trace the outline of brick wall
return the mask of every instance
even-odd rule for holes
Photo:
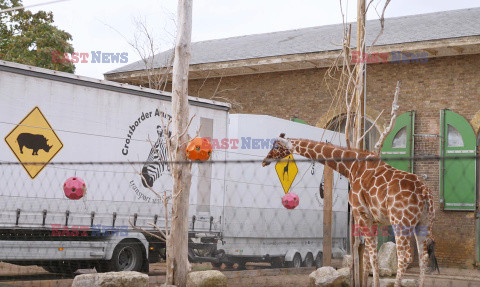
[[[367,107],[378,112],[385,109],[383,121],[388,121],[391,104],[397,80],[402,80],[402,85],[399,100],[400,109],[399,114],[411,110],[416,110],[415,133],[420,134],[439,134],[440,110],[446,108],[458,113],[470,121],[480,109],[480,55],[460,56],[431,59],[426,63],[403,63],[370,65],[368,69],[367,88]],[[210,98],[217,92],[215,100],[228,99],[233,105],[232,113],[244,113],[265,114],[287,119],[296,116],[314,126],[338,101],[330,96],[325,79],[326,69],[311,69],[307,70],[229,77],[190,81],[189,95]],[[439,211],[439,165],[437,161],[417,161],[415,165],[415,173],[427,176],[426,182],[434,190],[436,209],[435,235],[438,260],[441,266],[473,268],[476,256],[475,251],[475,221],[473,212]],[[439,138],[415,136],[415,155],[439,154]]]

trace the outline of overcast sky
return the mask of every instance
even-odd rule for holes
[[[31,10],[47,10],[53,12],[56,26],[72,34],[75,51],[91,54],[91,51],[100,51],[104,53],[128,53],[128,64],[136,61],[141,58],[127,42],[135,40],[135,34],[139,35],[134,19],[139,19],[146,23],[152,34],[159,52],[173,47],[174,41],[177,0],[71,0],[70,1],[50,4],[33,8]],[[342,23],[339,1],[333,0],[193,0],[193,22],[192,41],[198,41],[310,27]],[[476,7],[480,7],[480,0],[392,0],[386,12],[386,17],[393,17]],[[119,63],[91,63],[90,57],[90,63],[76,64],[76,74],[103,79],[103,73],[124,65]],[[347,17],[349,21],[356,21],[356,1],[349,0]],[[372,6],[367,15],[367,20],[379,18]],[[25,6],[45,2],[48,0],[23,0]],[[386,0],[376,0],[373,4],[379,11]],[[345,6],[348,2],[342,1]]]

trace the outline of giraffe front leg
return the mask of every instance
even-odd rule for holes
[[[366,242],[366,237],[365,239],[365,248],[363,252],[363,269],[362,282],[361,286],[368,286],[368,277],[370,273],[371,266],[370,262],[369,249]]]
[[[371,236],[365,236],[365,240],[364,263],[364,285],[361,286],[367,286],[367,282],[366,278],[368,279],[369,272],[369,268],[365,268],[368,266],[372,267],[373,281],[372,286],[376,287],[380,286],[379,281],[378,259],[377,252],[378,237],[373,235]]]
[[[410,242],[411,236],[397,235],[397,232],[395,236],[396,241],[397,255],[398,261],[397,274],[395,283],[394,287],[400,287],[404,275],[408,266],[413,260],[412,252]]]

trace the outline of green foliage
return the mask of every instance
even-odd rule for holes
[[[52,60],[52,52],[69,53],[74,53],[74,48],[68,41],[73,39],[71,35],[53,25],[53,16],[52,12],[40,11],[36,13],[26,10],[17,10],[3,13],[0,13],[0,59],[49,69],[67,72],[74,73],[75,67],[73,63],[55,63]],[[23,5],[21,0],[0,0],[0,10]]]

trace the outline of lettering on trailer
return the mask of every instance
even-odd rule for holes
[[[135,177],[130,180],[129,185],[136,198],[142,201],[150,203],[157,203],[161,201],[150,189],[154,189],[158,193],[163,194],[163,191],[170,195],[169,182],[169,177],[159,180],[162,176],[170,173],[170,167],[166,162],[168,161],[167,146],[166,140],[171,136],[171,132],[164,130],[163,124],[167,125],[171,120],[172,116],[158,109],[143,112],[133,119],[128,126],[128,132],[125,138],[121,152],[123,156],[132,157],[137,161],[143,155],[145,159],[144,164],[136,167],[140,174],[136,174]],[[148,150],[148,154],[144,152]],[[157,183],[154,187],[155,181]]]
[[[36,107],[26,115],[12,130],[5,138],[6,143],[32,179],[34,179],[55,156],[63,147],[63,144],[39,108],[40,107]]]
[[[298,170],[297,166],[293,157],[294,156],[290,154],[290,155],[284,158],[283,160],[276,163],[275,168],[277,174],[285,193],[289,193],[288,192],[298,172]]]

